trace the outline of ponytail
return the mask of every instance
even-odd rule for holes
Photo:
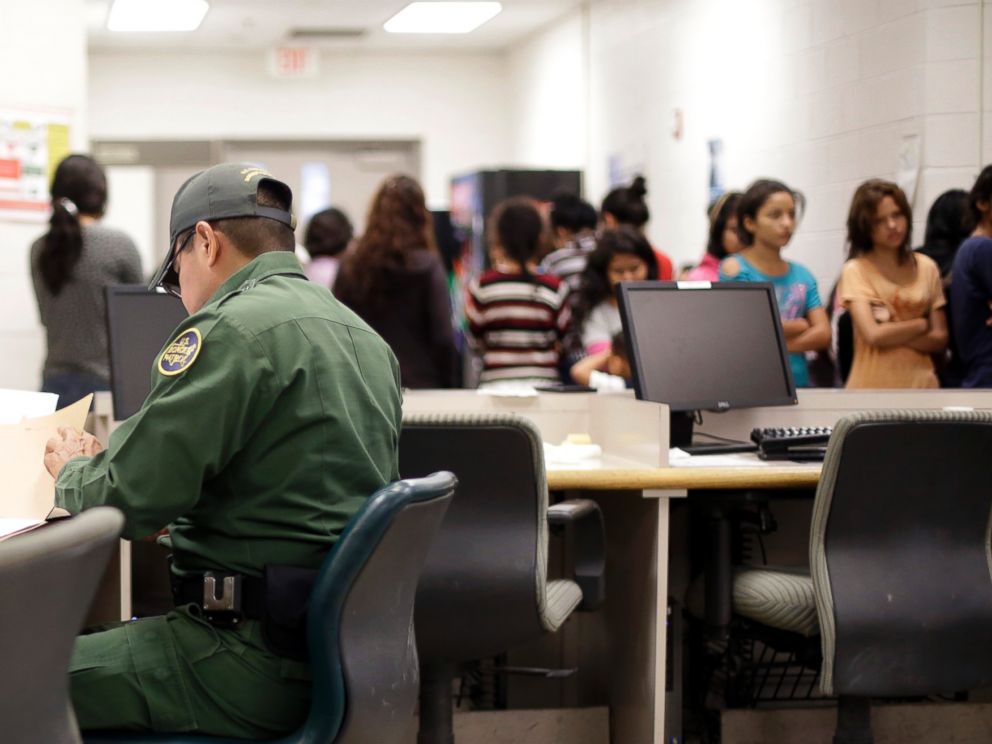
[[[494,208],[495,226],[499,242],[507,257],[519,264],[521,273],[527,281],[536,281],[527,267],[527,261],[535,261],[540,250],[544,226],[543,220],[532,199],[525,197],[513,197],[502,202]]]
[[[83,238],[79,218],[81,214],[97,217],[102,216],[106,205],[107,191],[106,177],[98,163],[87,155],[73,154],[62,160],[56,169],[51,186],[52,212],[49,222],[49,230],[44,237],[39,256],[39,270],[45,286],[54,295],[58,295],[62,289],[72,278],[74,268],[82,256]]]
[[[53,295],[58,295],[67,282],[71,279],[73,270],[82,255],[82,232],[78,216],[78,211],[74,203],[68,199],[63,198],[54,201],[49,231],[44,237],[39,257],[39,269],[45,285]]]

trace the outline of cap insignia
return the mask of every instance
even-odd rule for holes
[[[262,177],[272,178],[271,174],[264,170],[259,168],[246,168],[241,171],[241,175],[243,175],[245,183],[249,183],[253,178]]]

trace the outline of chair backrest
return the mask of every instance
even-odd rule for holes
[[[413,724],[420,679],[413,628],[413,607],[417,583],[425,556],[451,500],[457,480],[451,473],[437,473],[422,479],[401,481],[379,490],[352,519],[323,564],[313,589],[308,614],[308,639],[313,686],[311,710],[307,722],[297,734],[281,741],[297,744],[355,744],[366,741],[387,744],[401,741]]]
[[[810,558],[820,622],[824,658],[821,685],[827,694],[891,696],[935,694],[992,685],[992,556],[989,543],[992,488],[989,484],[989,463],[992,452],[992,413],[941,411],[886,411],[862,413],[840,420],[829,443],[814,507]]]
[[[0,722],[3,741],[67,743],[80,741],[68,694],[68,667],[75,639],[82,626],[97,586],[124,524],[123,516],[115,508],[101,507],[87,511],[76,517],[0,542]]]
[[[502,414],[412,415],[405,417],[400,440],[400,473],[407,478],[442,468],[454,472],[459,482],[455,498],[428,556],[417,593],[415,617],[419,653],[424,660],[455,662],[489,656],[542,633],[543,606],[546,601],[547,533],[547,493],[541,437],[531,422],[517,416]]]

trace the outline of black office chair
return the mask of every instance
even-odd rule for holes
[[[549,507],[541,437],[531,422],[517,416],[501,414],[466,414],[462,415],[414,415],[405,417],[400,442],[400,473],[406,478],[441,467],[454,471],[459,481],[454,500],[426,561],[416,598],[415,621],[421,663],[420,744],[450,744],[454,741],[452,683],[459,663],[489,657],[558,629],[575,609],[591,610],[599,606],[604,596],[604,534],[601,514],[595,502],[582,500],[568,501]],[[548,527],[567,527],[573,534],[575,575],[572,580],[547,581]]]
[[[811,529],[810,574],[778,573],[769,569],[744,569],[735,583],[735,611],[758,623],[811,635],[819,631],[822,651],[821,690],[840,697],[835,744],[871,744],[869,698],[921,696],[987,687],[992,684],[992,559],[990,544],[992,489],[989,485],[989,459],[992,452],[992,412],[884,411],[860,413],[843,419],[834,427],[817,492]]]
[[[353,517],[323,563],[311,594],[307,618],[307,635],[313,686],[309,716],[298,730],[271,743],[276,744],[399,744],[410,729],[416,704],[418,669],[412,614],[415,589],[423,560],[452,497],[457,480],[451,473],[439,472],[424,478],[400,481],[378,490]],[[246,740],[187,734],[86,733],[85,744],[245,744]]]
[[[75,639],[81,629],[98,584],[124,525],[124,517],[115,509],[103,507],[90,510],[76,517],[0,542],[0,724],[0,739],[10,744],[34,744],[39,741],[54,744],[75,744],[80,740],[69,698],[68,668]]]

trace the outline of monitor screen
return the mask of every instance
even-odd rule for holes
[[[717,410],[756,406],[796,404],[797,400],[773,287],[767,283],[633,282],[620,284],[619,302],[637,398],[667,404],[672,411]]]
[[[172,338],[177,327],[188,315],[180,300],[168,294],[149,291],[144,285],[115,285],[106,287],[107,320],[114,419],[124,420],[138,411],[151,389],[152,367],[159,352]]]

